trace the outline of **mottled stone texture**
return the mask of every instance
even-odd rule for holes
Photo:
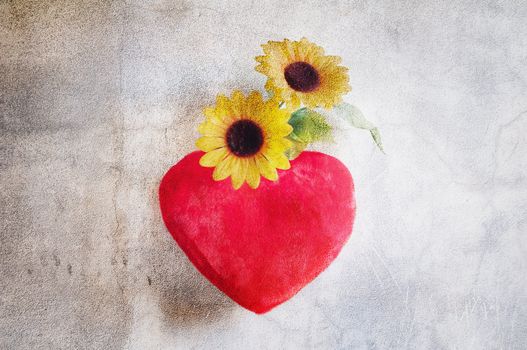
[[[308,348],[325,349],[527,349],[527,7],[523,1],[243,1],[14,1],[0,0],[0,349],[34,349]],[[353,172],[357,193],[357,217],[353,237],[332,266],[291,301],[260,317],[242,309],[211,286],[190,264],[164,228],[158,207],[157,190],[161,177],[168,168],[193,149],[202,107],[212,102],[219,91],[262,89],[265,79],[254,71],[253,57],[261,53],[259,45],[269,39],[296,38],[303,36],[323,45],[329,54],[340,54],[349,68],[353,91],[347,98],[382,129],[387,156],[377,151],[366,133],[337,124],[336,144],[317,148],[340,158]]]

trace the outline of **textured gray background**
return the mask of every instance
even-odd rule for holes
[[[104,349],[234,348],[481,349],[527,349],[527,3],[523,1],[246,1],[242,3],[205,1],[0,1],[0,278],[0,348],[43,349],[77,348]],[[237,89],[262,89],[265,78],[253,70],[261,42],[304,36],[324,46],[328,53],[341,55],[350,72],[353,92],[347,97],[381,128],[388,155],[378,152],[365,132],[338,127],[337,143],[322,149],[346,162],[354,176],[357,189],[358,214],[353,237],[332,266],[288,303],[261,317],[238,307],[197,273],[165,230],[159,215],[156,191],[164,171],[193,149],[202,107],[212,102],[216,93]]]

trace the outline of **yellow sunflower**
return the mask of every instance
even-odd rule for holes
[[[277,180],[278,176],[276,169],[290,169],[289,159],[284,154],[287,149],[291,147],[291,142],[285,138],[292,131],[292,127],[287,123],[290,115],[273,100],[264,101],[260,92],[253,91],[246,98],[241,91],[234,91],[230,99],[222,95],[218,95],[216,105],[205,109],[206,121],[200,125],[198,130],[202,136],[196,142],[197,147],[206,153],[200,158],[200,165],[207,167],[215,167],[212,178],[217,181],[225,179],[230,176],[233,188],[238,189],[246,182],[252,188],[257,188],[260,183],[260,175],[272,181]]]
[[[260,64],[256,67],[257,71],[262,73],[268,77],[266,89],[272,92],[277,99],[286,102],[290,107],[297,108],[302,102],[305,106],[313,108],[319,106],[329,109],[342,101],[342,96],[351,90],[346,67],[340,66],[341,58],[337,56],[324,56],[324,49],[310,42],[305,37],[298,41],[291,41],[287,39],[281,42],[270,41],[266,44],[262,45],[265,55],[256,57],[256,59]]]

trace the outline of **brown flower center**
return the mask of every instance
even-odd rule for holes
[[[258,124],[250,120],[242,119],[232,124],[228,129],[226,133],[226,141],[230,151],[237,156],[242,157],[254,155],[259,151],[263,144],[264,139],[262,130]]]
[[[305,62],[295,62],[290,64],[285,68],[284,73],[285,79],[290,87],[296,91],[305,92],[309,92],[315,90],[320,84],[320,78],[318,73],[315,68],[311,65]]]

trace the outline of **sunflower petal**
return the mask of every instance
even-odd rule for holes
[[[216,104],[217,108],[224,108],[229,109],[230,107],[230,100],[225,95],[221,94],[219,94],[216,99]]]
[[[260,115],[261,113],[262,108],[264,105],[262,95],[259,93],[261,92],[253,91],[249,96],[247,100],[247,112],[248,116],[253,116]]]
[[[221,127],[226,129],[229,124],[231,123],[233,118],[230,117],[227,109],[223,108],[216,108],[208,107],[203,110],[203,114],[207,117],[206,121],[212,124],[217,125]]]
[[[199,138],[196,142],[196,146],[201,150],[205,152],[208,152],[225,146],[225,138],[213,137],[204,136]]]
[[[248,162],[247,167],[246,180],[248,184],[251,188],[255,189],[259,186],[260,182],[260,173],[258,167],[254,158],[251,158],[247,160]]]
[[[210,122],[209,121],[205,121],[198,126],[198,130],[201,135],[204,136],[219,137],[223,137],[225,133],[226,129],[225,126],[221,126]]]
[[[232,94],[231,96],[232,106],[232,112],[238,116],[239,117],[240,117],[244,116],[245,112],[245,103],[245,98],[243,93],[239,90],[235,90]]]
[[[215,168],[213,174],[213,179],[217,181],[223,180],[227,178],[232,172],[234,156],[233,155],[229,155],[223,159]]]
[[[287,157],[283,153],[281,154],[273,153],[268,150],[267,150],[265,151],[264,152],[264,156],[268,159],[272,166],[273,166],[278,169],[285,170],[290,169],[290,163]]]
[[[280,137],[284,137],[288,135],[293,131],[293,127],[287,123],[283,123],[273,122],[271,123],[265,127],[265,132],[271,137],[275,138]]]
[[[228,152],[226,148],[224,147],[222,148],[216,149],[209,152],[208,152],[201,157],[199,163],[201,166],[208,167],[213,167],[219,164],[226,156]]]
[[[203,114],[208,118],[215,118],[216,116],[216,109],[213,107],[207,107],[203,109]]]
[[[245,180],[246,176],[247,164],[247,159],[238,158],[234,158],[233,164],[231,178],[233,188],[237,190],[238,189],[240,188]]]
[[[268,141],[266,147],[273,153],[283,153],[284,151],[292,146],[292,142],[289,140],[284,138],[280,138],[278,139],[272,139]]]
[[[278,179],[278,175],[276,170],[266,158],[262,155],[258,155],[255,159],[260,173],[263,177],[267,178],[268,180],[275,181]]]

